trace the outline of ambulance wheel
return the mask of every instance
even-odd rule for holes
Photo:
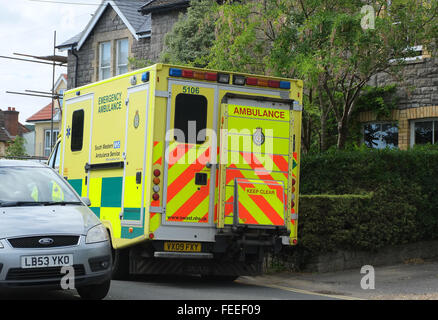
[[[129,278],[129,250],[127,249],[112,249],[112,256],[113,260],[112,271],[112,279],[115,280],[125,280]]]
[[[77,290],[81,298],[87,300],[101,300],[106,297],[108,293],[110,288],[111,280],[108,280],[100,284],[78,287]]]

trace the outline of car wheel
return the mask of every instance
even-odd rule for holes
[[[77,288],[77,290],[79,294],[82,299],[91,300],[101,300],[106,297],[108,293],[110,288],[111,280],[108,280],[100,284],[85,286]]]
[[[129,278],[129,250],[127,249],[112,249],[113,262],[112,269],[112,279],[117,280],[125,280]]]

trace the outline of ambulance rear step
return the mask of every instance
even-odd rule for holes
[[[169,252],[157,251],[153,254],[155,258],[170,258],[191,259],[213,259],[213,254],[211,253],[198,253],[178,252]]]

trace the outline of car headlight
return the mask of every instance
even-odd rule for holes
[[[87,232],[86,241],[87,244],[101,242],[109,240],[109,236],[107,231],[103,224],[100,224],[93,227]]]

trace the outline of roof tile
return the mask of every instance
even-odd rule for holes
[[[51,113],[52,103],[49,103],[48,105],[41,109],[25,121],[28,122],[39,121],[50,120],[51,118]],[[55,115],[58,111],[59,109],[56,107],[55,106],[53,115]]]

